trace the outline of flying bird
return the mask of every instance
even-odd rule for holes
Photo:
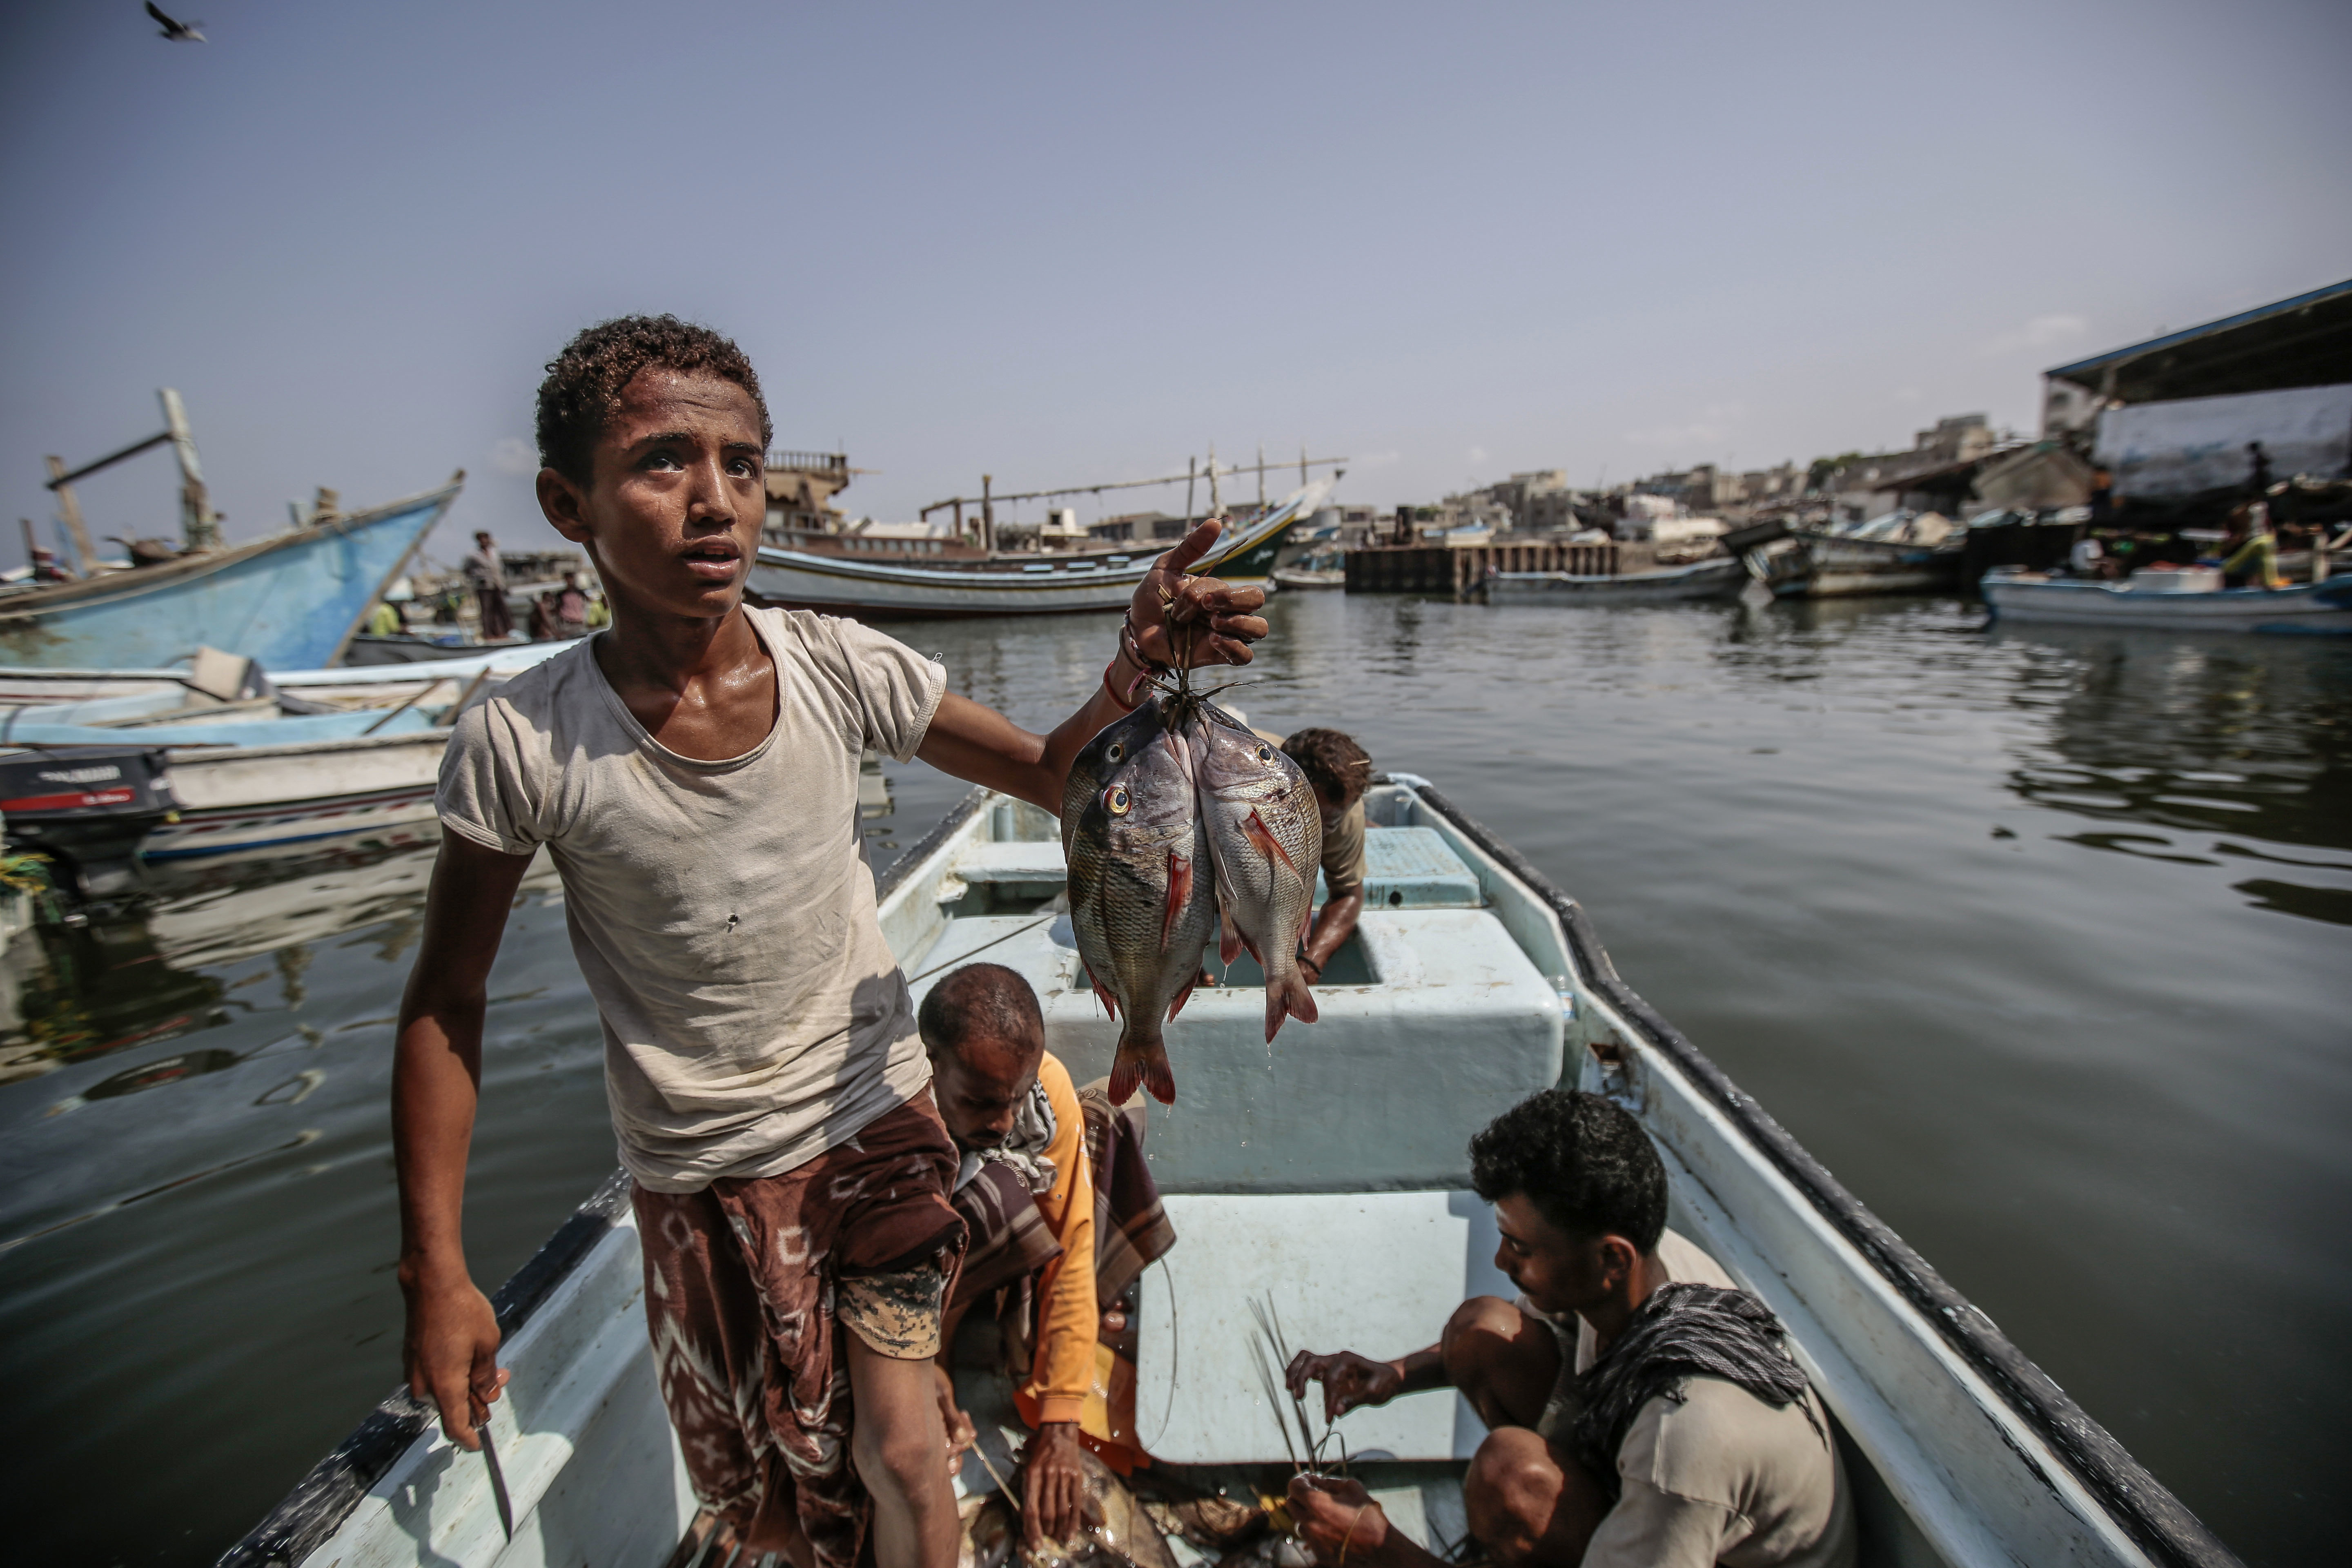
[[[162,28],[161,36],[170,41],[206,42],[205,37],[196,29],[203,25],[200,21],[184,23],[173,18],[163,11],[151,0],[147,0],[145,11]]]

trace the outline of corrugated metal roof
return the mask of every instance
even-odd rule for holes
[[[2352,279],[2326,288],[2047,370],[2044,374],[2137,402],[2352,381]]]

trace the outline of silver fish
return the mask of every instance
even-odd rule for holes
[[[1206,700],[1196,701],[1186,716],[1206,845],[1214,869],[1217,898],[1239,941],[1256,957],[1265,974],[1265,1037],[1270,1044],[1286,1016],[1315,1023],[1318,1006],[1297,963],[1297,947],[1307,931],[1322,842],[1321,813],[1310,785],[1296,762]],[[1234,946],[1228,938],[1223,954],[1230,963]]]
[[[1173,1103],[1174,1085],[1161,1031],[1189,994],[1219,919],[1213,880],[1200,841],[1198,806],[1187,742],[1167,721],[1163,705],[1155,700],[1105,728],[1074,762],[1066,791],[1062,821],[1073,927],[1090,984],[1122,1024],[1108,1089],[1113,1103],[1123,1103],[1140,1083],[1163,1103]]]

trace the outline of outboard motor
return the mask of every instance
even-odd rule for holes
[[[162,750],[60,746],[44,751],[0,753],[0,812],[8,843],[51,857],[69,877],[60,878],[88,900],[113,900],[135,890],[142,876],[136,852],[147,833],[176,810]]]

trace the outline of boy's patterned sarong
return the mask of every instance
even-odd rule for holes
[[[928,1090],[867,1126],[854,1139],[780,1176],[720,1180],[695,1194],[633,1191],[644,1256],[647,1316],[658,1380],[697,1496],[741,1538],[767,1538],[785,1518],[795,1518],[821,1568],[855,1568],[870,1517],[870,1500],[849,1457],[854,1413],[841,1324],[885,1356],[926,1360],[938,1352],[940,1310],[966,1249],[966,1229],[947,1199],[959,1161]]]

